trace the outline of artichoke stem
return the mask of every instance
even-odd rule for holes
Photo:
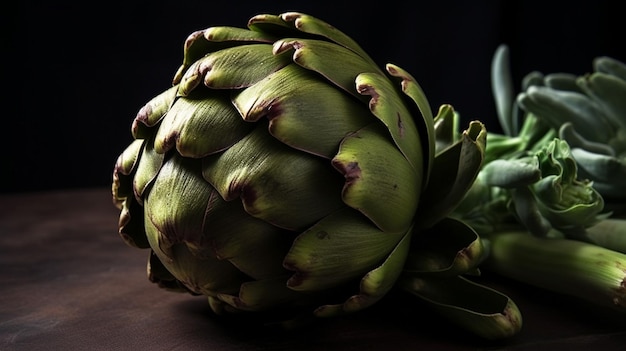
[[[541,238],[535,237],[524,231],[520,230],[493,234],[486,239],[490,253],[483,267],[496,273],[537,287],[580,298],[601,306],[607,306],[626,314],[626,254],[589,243],[571,239]]]

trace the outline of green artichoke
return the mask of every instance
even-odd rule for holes
[[[393,63],[381,70],[356,42],[329,24],[305,14],[292,12],[279,15],[259,15],[249,19],[248,28],[214,27],[192,33],[185,42],[183,63],[174,78],[173,86],[148,102],[138,113],[132,125],[133,142],[121,153],[114,167],[112,191],[115,204],[120,208],[120,235],[132,246],[151,250],[148,268],[149,279],[163,288],[206,296],[215,313],[247,311],[265,313],[278,322],[289,323],[303,316],[333,316],[365,309],[385,296],[402,276],[408,290],[415,293],[414,282],[426,271],[448,272],[455,279],[468,272],[475,273],[483,251],[480,240],[471,228],[446,218],[448,213],[459,203],[480,169],[486,131],[480,122],[474,121],[460,134],[449,121],[458,116],[449,105],[442,106],[436,119],[416,79]],[[480,316],[499,316],[506,309],[509,324],[504,331],[484,331],[489,338],[515,334],[520,324],[517,308],[508,298],[490,290],[486,294],[500,302],[480,311]],[[442,232],[440,236],[460,239],[432,242],[424,238]],[[435,251],[426,265],[419,257]],[[441,249],[442,242],[459,247]],[[475,255],[457,255],[465,250]]]

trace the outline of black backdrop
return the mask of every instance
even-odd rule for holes
[[[514,78],[517,83],[529,71],[585,73],[591,69],[591,59],[605,54],[625,61],[624,39],[626,31],[615,2],[598,0],[585,2],[567,1],[413,1],[352,2],[348,1],[196,1],[56,2],[21,0],[17,12],[4,12],[5,61],[3,65],[4,109],[2,132],[5,142],[1,169],[0,192],[22,192],[43,190],[109,186],[113,164],[118,155],[130,140],[130,124],[138,109],[153,96],[170,86],[172,76],[181,62],[183,40],[193,31],[215,25],[245,26],[248,18],[259,13],[278,13],[294,10],[310,14],[329,22],[355,39],[381,65],[392,62],[408,70],[421,83],[434,109],[443,103],[452,103],[465,120],[480,119],[492,130],[497,129],[489,81],[490,58],[498,44],[507,43],[511,49]]]

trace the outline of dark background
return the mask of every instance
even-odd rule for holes
[[[261,13],[279,13],[294,10],[310,14],[328,22],[352,37],[381,65],[392,62],[408,70],[421,84],[434,109],[443,103],[452,103],[465,120],[480,119],[492,130],[498,130],[490,88],[489,66],[493,52],[500,43],[507,43],[511,49],[514,78],[517,84],[529,71],[585,73],[591,70],[591,59],[604,54],[625,61],[624,35],[626,31],[615,1],[431,1],[332,2],[316,1],[172,1],[80,2],[51,2],[22,0],[16,12],[4,11],[3,112],[2,132],[4,149],[1,165],[0,192],[25,192],[58,189],[110,186],[113,165],[118,155],[130,141],[130,125],[138,109],[152,97],[170,86],[172,78],[182,59],[182,46],[187,35],[196,30],[216,25],[245,26],[251,16]]]

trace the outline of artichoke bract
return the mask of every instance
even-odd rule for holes
[[[428,251],[427,245],[415,251],[411,238],[417,231],[432,232],[437,223],[460,235],[458,252],[470,245],[475,256],[451,254],[466,259],[460,264],[429,261],[426,270],[444,271],[449,263],[456,275],[475,270],[482,247],[474,232],[457,222],[442,221],[463,196],[479,169],[486,131],[481,123],[473,122],[460,138],[450,132],[453,108],[443,105],[436,119],[419,85],[411,75],[392,63],[381,70],[356,42],[329,24],[305,14],[292,12],[279,15],[257,15],[249,20],[248,28],[214,27],[192,33],[185,42],[183,63],[173,79],[173,86],[148,102],[138,113],[132,125],[133,142],[121,153],[114,167],[112,191],[115,204],[120,208],[119,233],[129,245],[151,250],[148,266],[149,280],[166,289],[207,296],[215,313],[242,311],[269,312],[278,320],[298,320],[298,315],[331,316],[358,311],[374,304],[389,292],[403,274],[410,251],[414,251],[406,279],[411,282],[424,270],[418,252]],[[435,153],[435,121],[440,121],[437,134],[449,136]],[[428,188],[430,173],[437,174],[436,189]],[[497,295],[510,311],[517,309],[507,298]],[[419,204],[422,197],[430,198],[426,206]],[[507,335],[515,332],[517,325],[506,330]]]

